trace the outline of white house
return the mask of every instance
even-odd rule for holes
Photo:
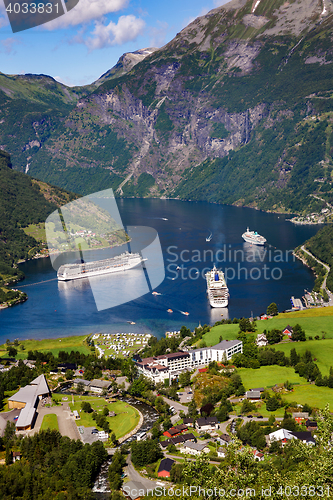
[[[194,443],[190,441],[186,441],[183,446],[180,450],[180,452],[186,454],[199,455],[203,453],[209,453],[209,448],[205,445],[207,444]]]

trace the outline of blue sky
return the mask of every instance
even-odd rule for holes
[[[29,73],[50,75],[68,85],[82,85],[90,83],[113,66],[124,52],[134,51],[140,48],[152,46],[160,47],[169,41],[190,22],[195,18],[224,3],[226,0],[170,0],[163,2],[148,0],[81,0],[72,11],[42,26],[13,34],[6,17],[3,0],[0,1],[0,72],[8,74],[20,74]]]

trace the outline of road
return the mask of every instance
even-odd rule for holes
[[[140,482],[147,489],[153,489],[157,487],[156,481],[153,481],[147,478],[140,475],[135,469],[131,461],[131,455],[129,454],[126,459],[127,465],[125,471],[127,474],[130,480]]]
[[[329,266],[318,259],[302,245],[301,250],[303,251],[315,260],[325,268],[327,272],[325,275],[325,277],[322,286],[323,289],[326,289],[326,291],[329,297],[329,304],[330,306],[333,305],[333,294],[327,289],[326,284],[327,276],[330,271],[330,267]]]
[[[173,406],[178,413],[181,411],[183,411],[186,415],[188,411],[188,407],[183,405],[180,403],[176,401],[174,401],[164,396],[162,396],[165,402],[171,406]]]
[[[59,432],[64,436],[67,436],[71,439],[80,439],[80,437],[74,417],[70,415],[71,411],[67,402],[61,404],[61,406],[54,406],[49,408],[38,406],[37,411],[37,418],[34,426],[31,431],[26,431],[27,435],[32,435],[38,432],[40,429],[43,419],[46,414],[56,414],[58,419]]]

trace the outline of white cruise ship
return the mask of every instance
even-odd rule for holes
[[[207,292],[211,307],[218,307],[223,308],[228,306],[229,295],[229,291],[222,271],[217,269],[214,264],[213,269],[205,274],[207,285]]]
[[[83,262],[76,264],[66,264],[59,267],[57,275],[59,281],[66,281],[103,275],[130,269],[140,264],[144,261],[139,253],[133,253],[126,252],[118,256],[98,261],[88,262]]]
[[[253,231],[249,231],[249,229],[247,226],[247,231],[242,234],[242,237],[246,242],[257,245],[263,245],[265,244],[267,240],[262,236],[257,233],[258,232]]]

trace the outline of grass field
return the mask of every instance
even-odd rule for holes
[[[305,379],[300,377],[294,371],[292,367],[283,367],[275,366],[266,366],[259,369],[255,369],[239,368],[238,372],[242,378],[243,384],[246,390],[253,388],[260,387],[270,388],[274,385],[283,383],[287,380],[294,384],[293,391],[282,395],[283,398],[290,402],[296,402],[300,404],[308,404],[313,407],[323,409],[328,402],[332,410],[333,408],[333,389],[325,387],[318,387],[313,384],[307,383]],[[267,411],[264,403],[258,411],[264,416],[268,416],[272,413]],[[272,412],[278,416],[283,416],[283,409]],[[237,405],[236,412],[239,411],[241,405]],[[319,343],[326,341],[317,341]],[[304,346],[309,343],[303,343]]]
[[[257,329],[254,335],[261,333],[265,330],[270,330],[274,328],[283,329],[288,325],[293,326],[298,323],[303,327],[306,333],[306,337],[319,335],[321,338],[324,333],[326,338],[333,338],[333,307],[326,307],[322,308],[316,308],[288,313],[281,313],[272,319],[257,321],[256,324]],[[236,339],[239,329],[238,324],[226,324],[214,327],[208,333],[203,336],[203,340],[206,342],[207,346],[216,345],[219,341],[219,337],[222,336],[223,340],[229,340]]]
[[[259,387],[265,387],[270,388],[277,384],[281,384],[288,380],[290,382],[296,384],[302,384],[306,383],[306,380],[295,373],[293,367],[288,367],[273,365],[271,366],[264,366],[258,369],[244,368],[240,368],[237,370],[242,379],[243,384],[246,390]]]
[[[323,409],[326,405],[328,403],[332,412],[333,406],[333,389],[326,387],[318,387],[313,384],[307,384],[300,386],[294,386],[294,391],[283,396],[287,401],[295,401],[300,404],[306,403],[313,407]]]
[[[108,403],[102,397],[74,396],[74,406],[70,401],[69,405],[72,411],[76,409],[79,413],[81,418],[75,422],[78,426],[91,427],[98,427],[93,419],[91,414],[80,412],[82,401],[88,401],[96,412],[102,412],[106,405],[110,411],[116,412],[116,416],[108,418],[111,430],[116,434],[116,438],[118,439],[126,434],[136,427],[139,421],[139,414],[137,410],[125,402],[119,401]]]
[[[303,354],[306,350],[310,350],[313,355],[315,362],[323,375],[328,375],[330,366],[333,366],[333,339],[322,339],[320,340],[315,340],[295,343],[279,344],[275,346],[277,349],[282,351],[289,355],[291,349],[295,347],[297,354]]]
[[[52,430],[59,430],[57,416],[56,414],[48,414],[44,416],[41,427],[41,430],[51,429]]]
[[[28,355],[28,350],[36,350],[44,352],[52,352],[56,357],[60,351],[64,351],[68,352],[72,351],[78,351],[85,354],[91,353],[89,347],[84,344],[87,334],[82,336],[76,336],[53,339],[32,340],[34,339],[20,341],[20,345],[16,347],[17,351],[16,359],[26,359]],[[8,355],[5,344],[0,346],[0,357],[7,357]],[[20,350],[22,345],[24,346],[24,350]]]
[[[38,241],[46,242],[45,223],[40,223],[36,224],[31,224],[27,227],[22,229],[28,236],[32,236],[34,238]]]

